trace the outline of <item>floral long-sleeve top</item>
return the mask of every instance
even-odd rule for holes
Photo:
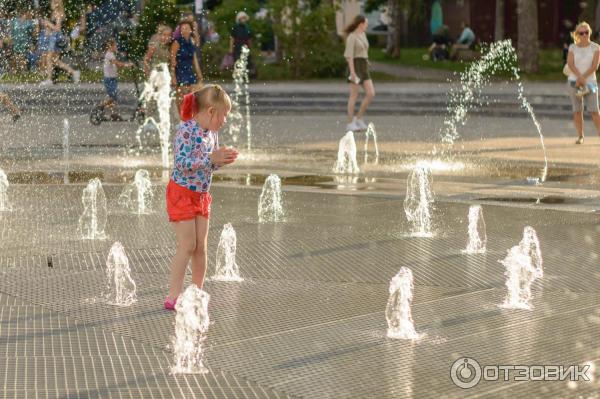
[[[217,169],[215,165],[211,163],[209,156],[218,145],[218,138],[217,133],[207,130],[203,130],[194,119],[181,123],[175,136],[173,152],[174,154],[174,167],[170,178],[177,184],[196,192],[209,192],[213,171]]]

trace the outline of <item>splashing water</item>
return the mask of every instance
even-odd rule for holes
[[[523,237],[519,245],[512,247],[509,251],[505,259],[498,261],[506,267],[505,274],[506,278],[507,295],[502,307],[516,309],[531,309],[530,301],[532,296],[531,289],[532,283],[537,279],[543,277],[542,258],[539,241],[536,232],[531,226],[527,226],[524,230]]]
[[[348,131],[339,141],[339,146],[337,160],[333,168],[334,173],[347,174],[354,174],[359,173],[359,169],[356,158],[357,154],[357,147],[354,139],[354,135],[352,131]]]
[[[131,275],[131,271],[128,259],[123,246],[120,242],[115,242],[111,248],[106,261],[106,285],[102,296],[106,303],[117,306],[129,306],[137,301],[136,290],[136,285]]]
[[[152,189],[152,183],[149,176],[149,171],[141,169],[136,172],[134,179],[134,182],[125,187],[119,197],[119,204],[123,207],[132,211],[140,215],[143,214],[149,214],[152,201],[154,197],[154,193]]]
[[[245,121],[245,126],[247,141],[247,149],[251,151],[252,145],[251,123],[250,114],[250,98],[249,87],[248,64],[248,59],[250,51],[246,45],[242,45],[240,57],[235,63],[233,72],[234,88],[234,92],[232,98],[232,108],[228,117],[227,131],[235,144],[238,140]],[[244,116],[242,113],[242,98],[244,101]]]
[[[236,262],[236,248],[237,242],[236,233],[230,222],[224,225],[220,238],[217,250],[216,259],[216,266],[215,273],[212,277],[213,280],[222,281],[231,281],[240,282],[244,279],[240,277],[239,268]]]
[[[388,326],[387,333],[387,337],[395,339],[418,339],[420,335],[416,332],[411,312],[411,306],[413,295],[413,278],[412,271],[406,267],[402,267],[398,273],[391,279],[389,287],[389,298],[387,303],[386,312],[385,311]]]
[[[272,174],[265,180],[259,200],[258,207],[258,215],[260,223],[271,222],[279,222],[284,221],[284,215],[282,199],[281,180],[278,175]]]
[[[374,164],[378,164],[379,158],[379,152],[377,140],[377,136],[374,124],[369,122],[366,132],[365,130],[365,138],[364,153],[365,151],[364,159],[364,163],[367,164],[368,162],[368,151],[369,137],[372,137],[374,146],[375,153],[375,157]]]
[[[70,125],[69,121],[66,117],[63,121],[63,138],[62,142],[63,152],[64,174],[64,183],[67,184],[69,183],[69,178],[68,174],[69,168],[69,135]]]
[[[448,113],[440,133],[443,143],[451,145],[460,137],[457,126],[466,124],[468,112],[477,105],[477,97],[481,92],[482,88],[490,83],[490,77],[500,72],[508,71],[517,83],[517,97],[521,106],[530,116],[539,136],[544,156],[544,168],[538,181],[545,182],[548,171],[548,160],[541,127],[535,115],[532,107],[525,96],[518,65],[516,52],[510,39],[493,42],[478,61],[472,63],[460,76],[460,90],[450,89],[450,99],[447,109]]]
[[[468,233],[469,239],[466,247],[463,251],[463,253],[472,254],[481,254],[486,252],[487,238],[485,222],[481,205],[472,205],[469,207],[468,220]]]
[[[176,304],[175,331],[175,335],[172,340],[174,355],[174,364],[171,369],[172,374],[203,374],[209,371],[203,364],[204,344],[210,323],[208,311],[209,294],[192,284],[179,297]]]
[[[144,123],[136,132],[136,136],[138,143],[141,149],[141,134],[147,124],[154,124],[158,129],[160,139],[161,151],[161,161],[164,168],[170,168],[169,158],[170,138],[171,122],[170,118],[171,100],[171,78],[167,64],[163,63],[158,65],[151,73],[148,82],[145,83],[143,92],[140,94],[140,99],[145,105],[152,100],[156,102],[158,110],[159,122],[157,123],[155,119],[150,117],[146,119]]]
[[[434,202],[434,195],[432,189],[432,181],[431,172],[425,163],[418,162],[408,177],[406,197],[404,203],[404,208],[408,221],[412,224],[411,236],[416,237],[433,237],[431,224],[432,216],[432,205]]]
[[[79,224],[78,231],[82,239],[106,239],[105,229],[107,218],[107,212],[106,199],[101,182],[97,177],[90,180],[87,186],[83,191],[82,202],[84,206],[84,210],[79,220]]]
[[[8,192],[9,184],[7,176],[5,172],[0,168],[0,211],[9,211],[12,209],[8,198]]]

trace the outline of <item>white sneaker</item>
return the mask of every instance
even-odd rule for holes
[[[73,82],[76,83],[80,83],[80,79],[81,73],[79,70],[75,70],[73,74]]]
[[[360,126],[357,124],[357,120],[355,116],[351,122],[347,124],[346,129],[348,131],[355,131],[360,130]]]
[[[366,124],[363,119],[356,119],[356,123],[359,128],[359,130],[366,130],[368,128]]]
[[[45,80],[39,83],[40,86],[48,86],[53,85],[53,83],[51,79],[46,79],[48,80]]]

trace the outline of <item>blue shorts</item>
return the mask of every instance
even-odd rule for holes
[[[106,78],[105,76],[104,80],[104,84],[106,92],[108,96],[109,97],[116,102],[118,101],[118,79],[116,78]]]

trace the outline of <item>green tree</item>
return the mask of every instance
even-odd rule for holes
[[[344,67],[343,50],[342,42],[336,33],[335,22],[335,8],[331,1],[310,1],[305,2],[297,0],[271,0],[269,4],[273,21],[273,26],[278,42],[280,58],[280,62],[287,63],[294,77],[339,76],[342,72]]]

